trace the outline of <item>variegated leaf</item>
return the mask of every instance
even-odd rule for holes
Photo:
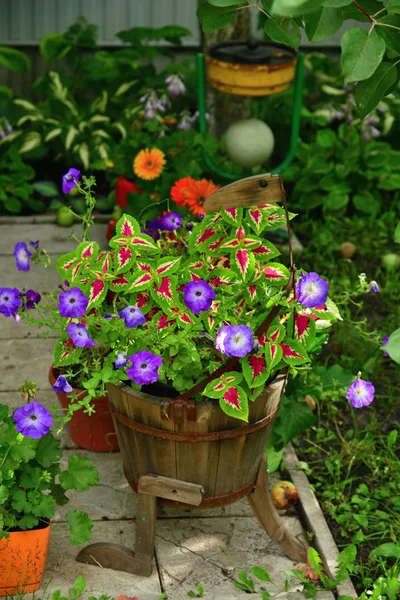
[[[54,367],[62,367],[77,363],[79,362],[79,358],[82,352],[82,348],[77,348],[72,345],[66,345],[65,342],[59,341],[56,344],[54,351]]]
[[[242,279],[248,281],[251,277],[254,271],[254,264],[255,262],[254,257],[250,251],[243,249],[238,249],[232,257],[231,262],[231,269],[238,273]]]
[[[90,286],[88,308],[90,308],[100,303],[104,298],[107,292],[107,288],[106,284],[103,280],[99,279],[94,279]]]
[[[282,358],[286,363],[293,366],[305,363],[309,360],[308,356],[304,348],[298,341],[287,338],[279,344],[281,348],[283,353]]]
[[[138,222],[132,217],[126,214],[123,214],[117,223],[116,228],[117,235],[114,237],[118,237],[122,236],[130,238],[140,233],[140,228]],[[123,242],[126,243],[126,240]]]
[[[279,364],[282,359],[283,352],[281,347],[279,344],[268,342],[266,342],[265,347],[265,354],[268,367],[270,371],[273,371],[278,364]]]
[[[248,222],[250,226],[257,235],[260,235],[265,228],[267,224],[267,217],[264,211],[257,207],[258,208],[253,208],[248,210],[248,218],[247,222]]]
[[[145,272],[142,273],[133,275],[133,279],[131,276],[129,279],[129,286],[127,291],[131,291],[134,292],[144,290],[148,288],[153,280],[151,274]]]
[[[90,242],[83,242],[78,245],[76,253],[77,257],[84,261],[93,261],[97,258],[99,251],[99,247],[98,242],[92,241]]]
[[[220,213],[223,219],[231,225],[235,226],[239,226],[241,224],[243,213],[243,209],[239,207],[237,208],[229,208],[221,210]]]
[[[243,371],[246,381],[250,388],[258,387],[264,384],[267,380],[269,376],[269,368],[266,359],[263,355],[259,353],[246,356],[242,361],[242,365]]]
[[[189,239],[189,249],[192,254],[195,252],[204,250],[213,242],[220,238],[219,231],[214,227],[209,227],[205,229],[197,232],[197,228],[194,229]]]
[[[229,416],[241,419],[247,422],[248,420],[248,399],[246,393],[239,385],[235,387],[230,387],[225,391],[223,395],[219,400],[220,408]]]
[[[252,251],[256,259],[260,261],[268,261],[274,258],[280,254],[279,250],[270,242],[264,239],[263,239],[261,244],[256,248]]]
[[[120,273],[128,270],[133,264],[135,259],[135,255],[132,249],[128,246],[121,246],[115,253],[115,260],[117,268],[117,272]]]
[[[315,322],[311,315],[300,314],[298,312],[295,316],[295,335],[297,340],[308,349],[315,339],[315,334],[316,326]],[[292,331],[293,315],[288,324],[288,331]]]
[[[174,290],[174,286],[172,281],[170,277],[163,277],[159,284],[155,284],[151,289],[151,293],[153,297],[160,306],[169,306],[172,304],[176,304],[176,300]]]
[[[288,269],[283,265],[279,263],[269,263],[264,267],[262,269],[265,277],[268,281],[269,285],[286,285],[288,282],[290,277],[290,273]]]
[[[235,273],[228,269],[215,269],[211,271],[210,276],[209,282],[215,289],[223,285],[226,286],[234,286],[236,282],[235,280],[237,276],[236,277]]]
[[[244,289],[244,295],[246,299],[248,304],[251,305],[257,300],[258,296],[259,289],[257,285],[253,284],[248,286]]]
[[[76,256],[76,252],[71,252],[60,256],[57,262],[57,269],[62,279],[66,279],[70,277],[71,269],[75,266],[80,262]]]
[[[150,294],[145,292],[141,292],[143,293],[138,293],[136,297],[136,301],[135,305],[140,309],[147,305],[150,299]]]
[[[282,342],[285,336],[285,327],[284,327],[278,324],[274,326],[275,320],[268,330],[267,335],[268,341],[272,342],[273,343],[277,343]]]
[[[181,257],[165,257],[158,262],[158,266],[155,270],[156,274],[160,276],[169,275],[173,274],[178,270],[180,265]]]
[[[110,281],[109,286],[111,290],[116,291],[125,290],[127,287],[129,282],[127,274],[119,274],[118,277]]]

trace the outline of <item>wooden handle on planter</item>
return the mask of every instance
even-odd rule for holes
[[[255,206],[284,202],[285,193],[282,178],[278,175],[264,174],[245,178],[225,186],[208,196],[204,202],[204,208],[206,212],[210,212],[218,210],[222,208],[233,208]]]
[[[293,255],[289,214],[287,206],[286,197],[282,178],[278,175],[265,174],[246,178],[228,185],[211,194],[204,202],[204,209],[209,212],[223,208],[232,208],[252,206],[260,206],[282,202],[285,211],[288,234],[289,257],[290,263],[290,278],[284,292],[287,296],[295,287],[295,276],[296,268],[293,261]],[[239,362],[239,358],[231,357],[212,373],[208,375],[189,390],[179,395],[175,400],[189,400],[198,394],[207,386],[209,382],[236,368]],[[282,305],[277,305],[272,308],[264,320],[257,329],[255,333],[256,338],[267,332],[274,319],[278,316]]]

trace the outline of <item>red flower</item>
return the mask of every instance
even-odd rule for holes
[[[116,182],[115,191],[116,195],[117,203],[120,208],[126,208],[128,201],[127,194],[132,192],[136,192],[140,194],[142,193],[142,189],[141,189],[133,182],[122,176],[120,176]]]
[[[116,229],[117,220],[115,219],[113,219],[109,221],[106,235],[107,240],[111,240],[111,239],[116,233]]]
[[[212,181],[206,179],[202,179],[202,180],[194,182],[194,186],[192,187],[188,196],[188,203],[189,209],[194,215],[199,216],[205,213],[203,206],[205,199],[215,191],[219,189],[220,186],[215,185]]]
[[[184,177],[175,182],[170,192],[171,198],[177,205],[188,205],[188,199],[191,194],[191,190],[196,182],[192,177]]]

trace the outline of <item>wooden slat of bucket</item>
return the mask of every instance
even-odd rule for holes
[[[176,448],[177,470],[177,478],[186,481],[190,481],[203,484],[205,491],[205,498],[213,497],[215,494],[215,490],[218,467],[219,447],[220,442],[204,442],[200,443],[182,442],[176,442]],[[189,421],[187,410],[183,410],[183,421],[179,422],[175,422],[175,431],[183,433],[204,433],[220,429],[219,428],[222,412],[219,407],[215,402],[204,402],[196,404],[196,421]]]
[[[216,191],[206,198],[203,206],[206,212],[216,211],[222,208],[228,208],[246,207],[267,204],[273,204],[282,202],[285,194],[283,186],[283,181],[279,175],[264,174],[245,178],[225,186]]]

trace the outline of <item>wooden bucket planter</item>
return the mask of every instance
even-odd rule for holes
[[[220,409],[218,401],[176,400],[158,397],[140,392],[122,383],[108,386],[109,400],[122,457],[125,475],[132,488],[137,491],[140,477],[149,474],[154,474],[200,485],[204,490],[204,497],[200,507],[214,507],[233,502],[249,494],[255,486],[261,459],[264,454],[271,426],[278,409],[285,381],[285,374],[277,377],[250,406],[249,424],[228,416]],[[176,501],[177,506],[183,505]]]

